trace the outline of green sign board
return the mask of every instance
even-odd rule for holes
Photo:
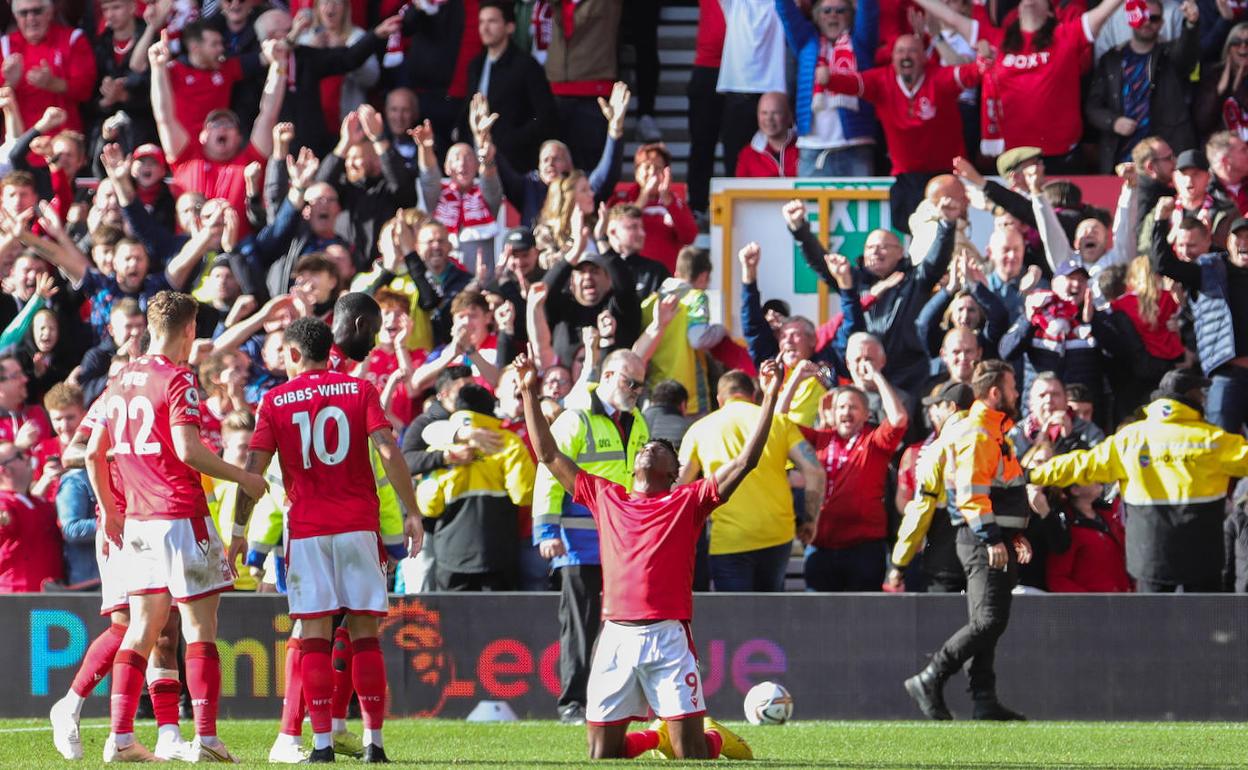
[[[889,200],[856,200],[848,199],[832,201],[831,211],[833,220],[829,242],[825,244],[830,252],[845,254],[856,264],[864,250],[866,238],[871,231],[882,228],[892,229]],[[800,245],[795,242],[793,249],[794,271],[794,294],[815,294],[818,290],[819,278],[803,259]],[[800,190],[804,189],[889,190],[891,182],[878,183],[798,181],[793,185],[797,192],[794,197],[801,198]],[[813,233],[820,234],[819,212],[811,207],[808,217]]]

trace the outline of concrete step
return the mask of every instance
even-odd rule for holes
[[[699,10],[696,4],[688,5],[674,5],[665,3],[660,12],[660,24],[676,23],[691,24],[696,26],[699,16]]]

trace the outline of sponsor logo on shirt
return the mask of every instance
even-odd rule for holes
[[[1042,66],[1046,66],[1049,62],[1050,54],[1049,50],[1028,54],[1020,54],[1008,53],[1000,59],[1003,67],[1022,70],[1034,69]]]

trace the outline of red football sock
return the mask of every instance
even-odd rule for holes
[[[111,729],[113,734],[118,735],[132,734],[134,730],[134,719],[144,685],[147,658],[132,650],[118,650],[112,670],[111,699]]]
[[[333,698],[331,716],[335,719],[345,719],[353,693],[354,695],[352,669],[353,646],[347,628],[340,627],[335,631],[332,652],[333,686]]]
[[[220,662],[216,642],[198,642],[188,644],[185,658],[186,664],[187,687],[191,697],[195,717],[196,735],[200,737],[215,737],[221,682]]]
[[[715,759],[719,757],[722,749],[723,739],[719,732],[715,730],[708,730],[704,732],[708,751],[708,759]]]
[[[83,698],[87,697],[104,676],[111,672],[115,658],[126,632],[126,625],[112,624],[107,629],[93,640],[75,677],[71,686],[72,691]]]
[[[154,716],[157,726],[174,725],[179,724],[180,708],[181,682],[176,679],[158,679],[148,684],[148,688]]]
[[[385,664],[377,637],[356,639],[353,644],[352,676],[359,699],[365,729],[382,729],[385,714],[386,678]]]
[[[301,664],[302,656],[301,640],[297,638],[288,639],[285,666],[285,686],[280,733],[290,736],[301,736],[305,711],[303,699],[302,674]]]
[[[302,639],[301,643],[302,651],[301,659],[302,683],[304,697],[311,720],[314,733],[326,734],[332,731],[331,705],[333,698],[333,673],[330,656],[331,645],[328,639]]]
[[[624,743],[624,757],[630,759],[634,758],[647,751],[658,748],[660,740],[659,732],[655,730],[644,730],[626,733]]]

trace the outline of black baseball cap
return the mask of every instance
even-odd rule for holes
[[[1181,399],[1194,390],[1202,390],[1211,386],[1211,381],[1196,370],[1188,369],[1178,369],[1167,372],[1162,378],[1158,388],[1151,395],[1151,399],[1166,398]]]
[[[950,381],[935,387],[930,395],[922,399],[922,405],[927,406],[947,402],[953,402],[959,411],[968,409],[974,403],[974,394],[971,387],[963,383]]]
[[[1229,233],[1235,233],[1248,228],[1248,218],[1240,217],[1231,222]]]
[[[504,244],[511,245],[514,250],[526,250],[534,248],[536,244],[535,238],[531,230],[527,227],[520,226],[513,228],[506,233]]]
[[[1190,168],[1197,168],[1207,171],[1210,169],[1206,158],[1204,152],[1198,149],[1190,149],[1182,152],[1178,155],[1176,163],[1176,169],[1183,170]]]

